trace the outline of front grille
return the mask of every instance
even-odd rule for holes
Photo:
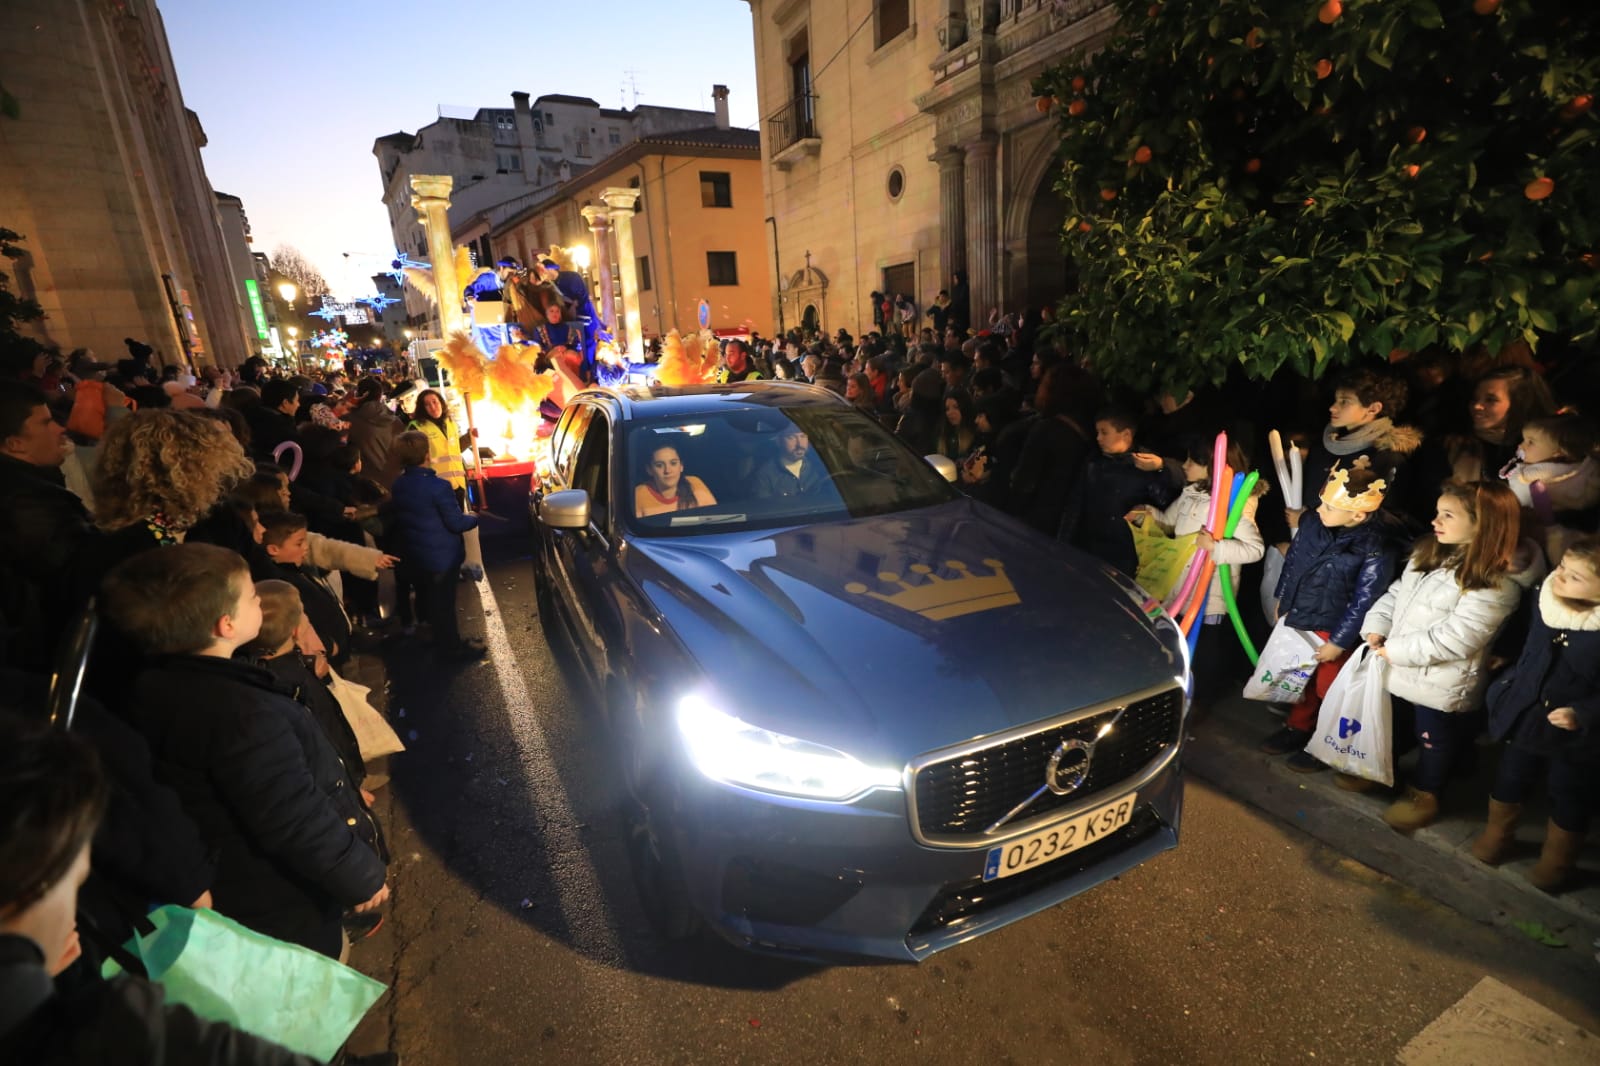
[[[1113,705],[1091,715],[928,764],[916,770],[914,785],[916,827],[921,839],[941,843],[982,842],[984,831],[1043,785],[1048,762],[1060,743],[1071,740],[1091,741],[1099,729],[1114,718],[1121,707]],[[1047,790],[1007,825],[1010,829],[1062,808],[1073,806],[1134,776],[1180,739],[1183,701],[1182,691],[1173,688],[1130,704],[1112,732],[1096,743],[1088,775],[1080,787],[1063,797]]]
[[[1077,875],[1097,864],[1148,840],[1161,830],[1163,824],[1149,804],[1139,804],[1128,824],[1110,836],[1059,859],[1007,878],[986,882],[979,878],[947,885],[925,909],[909,931],[912,937],[958,927],[963,922],[1025,897],[1032,893]]]

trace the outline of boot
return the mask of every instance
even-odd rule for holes
[[[1437,818],[1439,808],[1437,795],[1408,786],[1404,795],[1385,811],[1383,818],[1390,827],[1401,832],[1410,832],[1432,824]]]
[[[1516,823],[1522,810],[1522,803],[1506,803],[1490,798],[1486,828],[1472,845],[1471,852],[1478,861],[1490,866],[1498,866],[1506,860],[1514,844]]]
[[[1567,831],[1551,820],[1547,827],[1547,833],[1538,863],[1525,874],[1527,881],[1534,886],[1546,892],[1556,893],[1562,890],[1576,865],[1578,855],[1586,834]]]
[[[1379,782],[1356,776],[1337,772],[1334,776],[1334,782],[1338,788],[1345,791],[1363,793],[1376,790],[1383,787]]]

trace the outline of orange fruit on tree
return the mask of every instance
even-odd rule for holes
[[[1425,140],[1427,133],[1426,128],[1419,126],[1413,126],[1407,132],[1407,140],[1412,144],[1420,144]]]
[[[1116,190],[1111,188],[1102,188],[1099,194],[1102,201],[1107,202],[1113,201],[1117,198],[1118,194]]]
[[[1093,227],[1091,223],[1087,221],[1082,221],[1077,225],[1080,232],[1088,233],[1092,231]]]
[[[1420,170],[1420,165],[1416,164],[1408,164],[1403,169],[1408,177],[1415,178]]]
[[[1589,94],[1584,94],[1573,97],[1569,105],[1575,112],[1580,113],[1587,112],[1591,107],[1593,103],[1593,96]]]
[[[1334,68],[1333,63],[1328,59],[1324,58],[1316,62],[1315,69],[1316,76],[1318,80],[1322,80],[1330,76]]]
[[[1553,192],[1556,183],[1549,177],[1541,176],[1530,181],[1524,188],[1524,196],[1530,200],[1539,201],[1548,198]]]
[[[1051,110],[1053,103],[1053,98],[1046,96],[1036,97],[1036,110],[1040,113],[1047,113]]]
[[[1259,48],[1261,43],[1259,27],[1254,27],[1247,32],[1244,38],[1244,42],[1247,47],[1253,49]]]
[[[1086,80],[1082,75],[1071,78],[1071,87],[1076,92],[1082,92],[1086,87]]]
[[[1151,160],[1153,153],[1150,147],[1146,145],[1141,145],[1133,155],[1133,162],[1137,164],[1146,164]]]
[[[1303,201],[1303,205],[1309,207],[1315,205],[1316,201],[1314,197],[1308,197]]]
[[[1581,262],[1593,269],[1600,268],[1600,257],[1591,252],[1583,254],[1580,258]]]
[[[1343,6],[1340,0],[1327,0],[1318,10],[1318,20],[1325,25],[1331,24],[1341,18]]]
[[[1084,114],[1087,109],[1087,103],[1081,99],[1075,99],[1069,104],[1068,109],[1069,114],[1075,117]]]
[[[1325,105],[1314,109],[1313,114],[1320,116],[1325,116],[1331,114],[1332,108]]]
[[[1473,7],[1474,12],[1479,15],[1490,15],[1495,13],[1501,7],[1501,0],[1474,0]]]
[[[1245,172],[1252,174],[1259,172],[1262,164],[1260,158],[1250,158],[1244,165]]]

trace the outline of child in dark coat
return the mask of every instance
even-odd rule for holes
[[[418,591],[420,611],[431,625],[434,646],[441,659],[472,662],[485,656],[484,646],[462,640],[456,616],[457,575],[466,557],[462,534],[478,526],[477,516],[464,513],[451,485],[428,466],[428,437],[413,430],[400,436],[394,446],[403,468],[392,488],[392,498],[386,509],[391,532],[403,561],[399,566]]]
[[[158,776],[173,788],[217,860],[211,892],[216,910],[255,930],[336,957],[342,949],[341,915],[348,908],[367,913],[388,899],[384,862],[356,828],[369,816],[335,752],[305,708],[279,690],[272,674],[232,656],[259,635],[262,618],[260,601],[243,559],[233,552],[208,544],[184,544],[136,555],[118,566],[106,579],[102,594],[108,620],[152,658],[134,684],[134,717],[150,745]]]
[[[1095,438],[1100,450],[1091,454],[1068,506],[1066,538],[1132,578],[1137,570],[1137,552],[1125,515],[1148,504],[1162,511],[1178,497],[1184,484],[1181,469],[1176,462],[1167,462],[1158,455],[1135,451],[1136,420],[1130,415],[1108,410],[1095,419]]]
[[[1553,893],[1568,887],[1596,805],[1592,782],[1600,770],[1600,536],[1576,538],[1562,557],[1559,566],[1539,590],[1537,608],[1519,660],[1494,683],[1487,694],[1491,736],[1506,741],[1489,801],[1488,826],[1472,847],[1474,856],[1490,865],[1499,865],[1511,854],[1517,817],[1543,776],[1552,808],[1540,859],[1524,876],[1538,888]]]
[[[262,544],[267,554],[276,565],[275,577],[294,586],[299,593],[305,613],[326,648],[328,661],[337,667],[348,660],[353,627],[339,597],[328,582],[324,572],[309,562],[307,518],[292,512],[278,511],[259,515],[264,530]]]
[[[1349,470],[1336,470],[1322,489],[1320,507],[1302,514],[1276,589],[1277,615],[1288,627],[1317,634],[1324,642],[1315,652],[1319,666],[1301,699],[1291,707],[1285,725],[1261,743],[1261,750],[1274,755],[1290,754],[1290,768],[1307,773],[1325,769],[1325,765],[1303,750],[1315,726],[1322,701],[1347,657],[1362,642],[1361,623],[1394,580],[1400,550],[1394,521],[1380,511],[1387,485],[1366,465]]]

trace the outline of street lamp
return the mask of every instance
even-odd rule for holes
[[[291,309],[298,294],[298,288],[294,282],[286,279],[278,284],[277,289],[279,293]]]
[[[407,341],[410,341],[414,335],[412,329],[403,329],[403,334]]]
[[[578,244],[571,249],[572,260],[581,272],[587,272],[591,262],[591,253],[589,247],[584,244]]]

